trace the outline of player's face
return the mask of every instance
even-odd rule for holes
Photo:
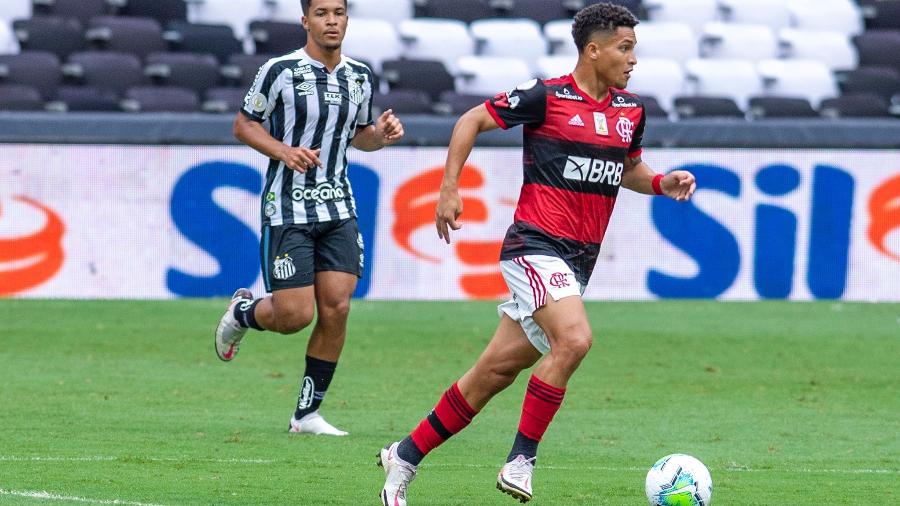
[[[346,32],[347,23],[348,19],[344,0],[311,0],[308,15],[303,17],[302,22],[304,27],[308,32],[310,41],[323,49],[330,50],[339,49]]]
[[[629,79],[632,71],[637,62],[634,52],[637,41],[633,28],[619,27],[611,35],[603,34],[596,34],[591,41],[595,43],[597,47],[588,46],[587,50],[591,52],[590,56],[600,80],[615,88],[625,88]]]

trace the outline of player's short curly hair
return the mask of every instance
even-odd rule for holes
[[[308,15],[310,6],[311,1],[313,0],[301,0],[301,5],[304,16]],[[347,7],[348,1],[344,0],[345,7]]]
[[[587,44],[592,34],[599,31],[612,32],[619,27],[634,28],[639,22],[636,17],[625,7],[609,3],[597,3],[586,7],[576,14],[572,28],[573,39],[579,52],[581,52]]]

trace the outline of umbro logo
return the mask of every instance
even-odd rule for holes
[[[580,115],[577,114],[571,118],[568,123],[568,125],[573,126],[584,127],[585,125],[583,121],[580,116]]]

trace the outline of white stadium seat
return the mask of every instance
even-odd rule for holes
[[[492,96],[500,92],[513,89],[518,85],[533,78],[532,72],[527,64],[520,59],[510,58],[471,56],[467,56],[459,59],[457,64],[460,74],[457,80],[456,87],[457,92],[476,95]]]
[[[357,18],[348,20],[347,32],[343,42],[342,53],[356,59],[364,60],[370,64],[375,72],[380,72],[382,61],[399,58],[403,52],[403,47],[399,36],[391,23],[383,20]]]
[[[699,49],[697,37],[689,25],[683,23],[643,22],[635,27],[637,42],[635,50],[638,60],[645,58],[667,58],[674,59],[682,63],[690,59],[699,57]]]
[[[779,46],[774,32],[767,25],[753,25],[712,22],[705,25],[701,36],[701,52],[705,58],[722,58],[743,59],[755,61],[779,57]]]
[[[687,24],[698,34],[704,23],[719,20],[719,6],[716,0],[645,0],[644,6],[648,14],[649,19],[654,22],[679,22]]]
[[[779,32],[779,38],[786,57],[800,59],[812,59],[820,61],[836,71],[847,71],[857,68],[859,59],[858,51],[847,34],[837,31],[802,30],[792,29],[784,29]]]
[[[348,0],[349,14],[351,20],[355,18],[360,18],[381,19],[396,24],[406,19],[412,18],[414,9],[412,0]]]
[[[538,76],[542,78],[552,78],[570,74],[574,69],[578,60],[578,55],[556,55],[541,57],[537,61]]]
[[[551,21],[545,24],[543,29],[545,38],[549,45],[551,54],[578,54],[572,35],[572,27],[573,21],[569,19]]]
[[[766,95],[796,98],[806,98],[816,110],[823,99],[838,96],[839,92],[835,78],[830,69],[824,63],[814,60],[773,59],[761,61],[756,65],[765,86]]]
[[[3,0],[3,6],[0,10],[0,23],[11,25],[12,20],[25,19],[32,17],[32,0]]]
[[[765,24],[775,31],[790,26],[791,20],[791,14],[786,0],[719,0],[723,21],[731,23],[754,24]]]
[[[475,55],[475,44],[466,24],[462,21],[445,19],[417,18],[403,21],[398,25],[398,32],[405,46],[404,56],[411,59],[428,59],[439,60],[443,62],[451,74],[457,71],[457,61],[460,57]]]
[[[696,95],[731,98],[735,101],[742,110],[746,110],[750,96],[762,95],[763,90],[761,80],[754,64],[744,60],[710,59],[694,59],[685,63],[686,77]]]
[[[18,41],[9,24],[0,22],[0,54],[14,54],[19,52],[19,48]]]
[[[231,26],[237,38],[243,40],[247,35],[249,22],[254,19],[264,18],[266,13],[263,4],[260,0],[191,0],[188,5],[188,20],[193,23],[210,24],[219,24]],[[299,22],[299,18],[293,21]]]
[[[686,94],[685,83],[685,73],[679,62],[671,59],[651,58],[645,58],[639,60],[633,71],[627,87],[628,90],[642,96],[654,96],[665,111],[674,109],[673,101],[675,97]]]
[[[476,43],[476,51],[480,56],[520,58],[531,64],[536,71],[536,59],[547,55],[547,43],[542,34],[540,25],[536,21],[529,19],[484,19],[473,21],[470,26],[470,30]]]
[[[788,4],[792,14],[793,27],[808,30],[831,30],[840,31],[846,34],[853,35],[861,33],[864,29],[862,14],[859,6],[849,0],[793,0]]]

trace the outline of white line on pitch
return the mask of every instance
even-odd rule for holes
[[[163,506],[157,504],[115,499],[111,500],[95,499],[81,497],[60,495],[44,491],[31,491],[9,490],[0,488],[0,496],[13,496],[33,499],[57,501],[79,502],[90,504],[110,505],[133,506]]]

